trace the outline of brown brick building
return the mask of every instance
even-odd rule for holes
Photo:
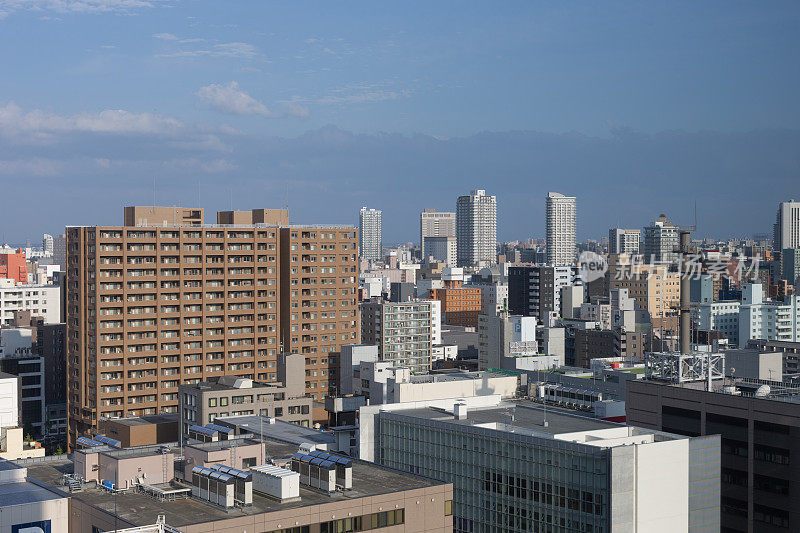
[[[441,301],[442,322],[446,324],[453,325],[478,327],[478,315],[482,312],[481,293],[480,287],[460,286],[442,288],[432,289],[430,299]]]
[[[223,375],[237,375],[269,383],[277,379],[277,354],[284,352],[306,354],[306,392],[317,400],[323,400],[329,385],[328,354],[358,340],[356,294],[358,274],[357,231],[351,227],[276,226],[264,223],[203,225],[201,209],[129,207],[125,211],[125,220],[139,225],[115,227],[67,227],[67,262],[68,408],[70,445],[77,436],[97,427],[99,419],[177,412],[179,384],[193,384]],[[274,211],[262,219],[276,218]]]

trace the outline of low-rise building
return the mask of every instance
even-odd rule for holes
[[[696,309],[692,311],[695,316],[696,329],[706,331],[714,331],[718,332],[732,344],[737,344],[739,341],[739,314],[740,302],[736,300],[724,300],[720,301],[710,301],[698,303]]]
[[[220,417],[250,415],[273,417],[305,426],[310,426],[313,422],[312,418],[313,398],[305,396],[304,376],[306,371],[304,354],[287,354],[280,358],[278,368],[279,383],[258,383],[248,378],[233,376],[223,376],[214,381],[206,381],[191,385],[183,385],[179,386],[181,425],[181,431],[186,435],[191,425],[205,425]]]
[[[521,370],[541,370],[563,365],[564,361],[563,349],[550,352],[549,333],[538,327],[536,317],[512,315],[504,312],[496,316],[481,315],[479,319],[479,343],[478,352],[480,369]]]
[[[175,442],[179,440],[179,433],[180,423],[179,414],[148,415],[139,417],[128,417],[102,420],[98,426],[101,433],[120,442],[122,446],[126,448],[130,447],[151,445]]]
[[[29,311],[34,315],[43,317],[46,323],[58,323],[63,322],[61,314],[61,287],[56,285],[32,285],[26,284],[18,285],[11,279],[0,278],[0,325],[13,325],[14,311]]]
[[[800,318],[800,298],[796,296],[787,296],[784,302],[764,300],[762,286],[759,282],[744,285],[739,315],[739,346],[744,348],[751,339],[759,339],[785,341],[793,342],[800,341],[800,329],[798,325]]]
[[[323,453],[308,447],[304,448],[264,436],[260,441],[244,438],[229,441],[185,444],[183,460],[173,460],[176,449],[99,449],[79,454],[74,464],[67,456],[28,465],[28,480],[43,493],[56,492],[51,487],[64,484],[66,472],[75,491],[70,493],[69,512],[65,496],[59,522],[42,531],[78,533],[97,531],[120,531],[126,528],[143,527],[135,531],[179,531],[183,533],[204,533],[210,531],[286,532],[385,531],[443,532],[452,530],[452,484],[336,455],[325,455],[337,462],[317,460],[315,474],[334,472],[338,475],[337,463],[347,470],[347,491],[337,482],[324,490],[316,486],[308,471],[312,453]],[[299,467],[300,482],[288,499],[273,495],[273,489],[255,484],[255,471],[297,476],[291,470],[307,456],[305,472]],[[32,499],[29,493],[21,491],[19,498],[0,484],[0,492],[6,505]],[[19,518],[23,525],[43,519],[2,512],[3,519]],[[98,484],[81,481],[84,474],[91,479],[98,478]]]
[[[50,533],[79,531],[70,529],[69,497],[57,489],[41,484],[30,475],[27,468],[6,460],[0,460],[0,530],[15,533]]]

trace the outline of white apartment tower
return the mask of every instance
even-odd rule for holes
[[[360,249],[360,258],[376,261],[381,259],[382,247],[382,211],[365,207],[361,207],[359,221]]]
[[[609,230],[609,253],[616,254],[638,255],[640,252],[640,229],[633,229],[613,228]]]
[[[438,212],[434,209],[425,209],[420,216],[420,248],[423,261],[429,256],[434,255],[426,244],[427,239],[436,237],[451,238],[455,239],[456,235],[456,213],[450,212]],[[446,243],[446,239],[440,239]],[[447,265],[451,267],[456,265]]]
[[[780,252],[786,249],[800,248],[800,202],[792,200],[791,201],[779,203],[773,234],[774,250]]]
[[[576,201],[576,197],[568,197],[559,193],[549,192],[546,199],[546,231],[547,263],[554,266],[571,265],[575,263]]]
[[[456,217],[457,223],[457,258],[458,266],[473,266],[482,262],[486,265],[494,264],[496,260],[496,245],[497,241],[496,228],[496,196],[487,196],[485,190],[472,190],[470,195],[458,196]]]

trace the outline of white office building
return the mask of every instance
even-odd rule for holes
[[[471,398],[360,407],[359,458],[393,468],[453,483],[454,530],[458,532],[499,531],[510,533],[528,533],[533,531],[679,533],[720,531],[720,480],[721,440],[719,435],[690,437],[612,423],[530,403],[502,401],[497,395]]]
[[[480,315],[478,329],[479,340],[478,344],[479,370],[494,369],[518,371],[534,371],[543,370],[564,365],[564,353],[551,354],[540,351],[540,344],[537,338],[538,323],[536,317],[510,315],[504,312],[496,316]]]
[[[16,285],[13,279],[0,279],[0,325],[12,325],[14,311],[30,311],[32,315],[43,317],[46,323],[59,323],[63,321],[61,315],[61,303],[60,296],[61,287],[53,285]]]
[[[42,245],[43,252],[45,256],[52,256],[54,252],[54,237],[49,234],[43,234]]]
[[[696,329],[704,331],[715,331],[721,333],[729,342],[733,346],[738,345],[739,341],[739,324],[740,302],[735,300],[727,300],[729,301],[703,302],[696,304],[697,308],[694,313],[696,317]]]
[[[428,238],[446,238],[456,238],[456,213],[452,212],[438,212],[434,209],[425,209],[420,216],[420,246],[423,261],[432,255],[436,257],[439,251],[428,248]],[[455,262],[453,264],[447,266],[455,266]]]
[[[470,195],[459,196],[457,202],[457,260],[458,266],[490,265],[496,263],[496,247],[497,239],[496,216],[497,205],[496,196],[487,196],[485,190],[472,190]]]
[[[365,207],[361,207],[359,221],[360,254],[360,258],[376,261],[380,260],[382,255],[382,211]]]
[[[638,255],[640,252],[640,229],[633,229],[613,228],[609,230],[609,253],[614,254],[621,254]]]
[[[786,302],[766,301],[763,298],[762,284],[758,283],[745,285],[742,295],[742,301],[739,314],[739,348],[745,348],[749,340],[754,339],[799,342],[800,334],[798,330],[798,320],[800,316],[800,301],[796,295],[787,297]]]
[[[554,266],[573,265],[576,258],[575,248],[576,232],[576,198],[553,192],[549,192],[546,199],[546,229],[547,263]]]

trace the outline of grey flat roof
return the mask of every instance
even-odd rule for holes
[[[453,381],[481,380],[491,378],[516,378],[516,375],[506,374],[488,371],[480,371],[476,372],[461,372],[435,373],[420,375],[412,375],[410,383],[414,384],[419,383],[433,383]]]
[[[386,415],[399,414],[430,420],[440,420],[460,425],[471,426],[482,424],[496,423],[523,428],[549,435],[585,431],[591,431],[619,427],[625,424],[619,424],[577,414],[573,411],[569,411],[548,406],[546,410],[546,418],[549,426],[544,427],[545,411],[541,405],[530,402],[517,402],[500,403],[500,406],[484,408],[467,408],[467,418],[461,420],[455,419],[453,414],[437,408],[430,407],[415,409],[386,411],[381,413]]]
[[[19,482],[15,483],[8,483],[0,484],[0,507],[3,507],[64,498],[64,496],[29,482]]]
[[[143,457],[147,457],[155,455],[161,455],[161,448],[169,448],[173,453],[180,451],[175,448],[168,445],[160,445],[153,445],[121,449],[111,448],[100,451],[101,454],[120,459],[126,459]]]
[[[149,415],[141,417],[134,417],[111,419],[108,421],[124,425],[133,426],[173,422],[178,422],[179,418],[177,414],[169,415],[171,414],[164,414],[160,415]]]
[[[247,438],[239,438],[241,437],[227,440],[223,440],[212,442],[196,442],[188,443],[184,446],[200,449],[207,451],[216,451],[229,449],[235,446],[246,446],[259,444],[258,440]]]
[[[178,527],[277,511],[282,511],[316,505],[340,502],[354,499],[423,488],[439,485],[443,482],[382,467],[370,463],[353,460],[353,490],[330,495],[310,489],[304,485],[300,485],[300,500],[284,503],[253,493],[253,507],[224,510],[193,499],[187,499],[170,502],[160,502],[142,494],[134,493],[119,494],[116,501],[118,516],[123,520],[136,525],[146,525],[155,523],[159,515],[165,515],[167,523],[174,527]],[[28,471],[31,478],[55,486],[65,472],[72,472],[73,464],[67,459],[60,461],[52,461],[28,464]],[[71,493],[71,497],[102,509],[112,514],[114,509],[114,495],[97,488],[87,488],[82,491]],[[297,451],[296,447],[281,443],[266,442],[267,452],[274,457],[285,457]]]
[[[216,391],[214,392],[225,391],[241,391],[242,394],[247,394],[249,390],[252,393],[274,393],[287,392],[287,387],[281,382],[276,382],[264,383],[254,381],[252,387],[236,387],[222,383],[210,381],[205,381],[197,384],[189,385],[181,385],[180,388],[197,392]]]
[[[335,444],[335,437],[331,434],[280,420],[274,420],[274,423],[269,423],[269,418],[256,415],[246,415],[233,417],[223,417],[215,419],[215,423],[239,428],[255,435],[261,435],[263,430],[264,439],[275,440],[296,444],[300,444],[305,442],[319,444]]]

